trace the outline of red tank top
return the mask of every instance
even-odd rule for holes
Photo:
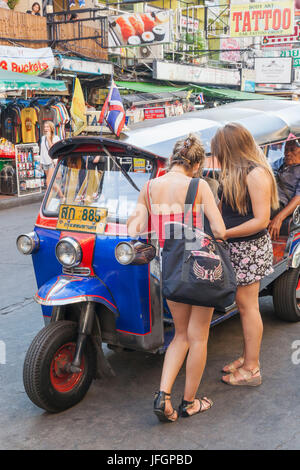
[[[152,211],[152,204],[149,185],[150,187],[151,179],[147,185],[147,196],[148,204],[150,211],[150,215],[148,225],[148,230],[151,234],[154,230],[158,238],[160,247],[163,248],[166,234],[166,229],[165,227],[167,223],[174,222],[184,223],[184,212],[177,213],[163,214],[154,214]],[[196,201],[195,202],[192,209],[193,213],[193,222],[194,226],[198,228],[203,230],[203,225],[200,210],[198,214],[195,209]],[[187,213],[187,218],[189,217],[189,213]]]

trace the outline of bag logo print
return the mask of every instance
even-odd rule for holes
[[[203,266],[199,265],[196,259],[193,264],[193,271],[197,279],[207,280],[211,282],[214,282],[218,280],[221,280],[223,272],[221,261],[219,256],[214,254],[215,248],[213,243],[206,237],[200,237],[201,243],[201,248],[207,248],[209,252],[201,251],[192,251],[193,256],[201,256],[203,257],[217,259],[220,263],[213,269],[207,269]]]
[[[221,262],[213,269],[206,269],[202,266],[197,263],[196,259],[193,264],[193,271],[197,279],[208,280],[211,282],[214,282],[221,279],[223,271]]]

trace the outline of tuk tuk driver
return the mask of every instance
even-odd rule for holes
[[[268,227],[272,240],[277,240],[283,223],[288,216],[292,215],[295,209],[300,203],[300,143],[296,140],[287,140],[285,146],[284,157],[280,158],[278,166],[278,161],[276,161],[276,168],[272,167],[276,176],[280,206],[279,210],[272,214],[271,215],[271,220]]]

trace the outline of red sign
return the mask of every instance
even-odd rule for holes
[[[262,47],[277,47],[278,45],[283,46],[292,47],[293,42],[294,43],[298,43],[300,40],[300,22],[299,19],[296,23],[294,30],[294,34],[293,35],[285,36],[265,36],[262,41]]]
[[[163,107],[155,107],[151,108],[144,108],[144,118],[145,120],[152,119],[166,118],[165,108]]]

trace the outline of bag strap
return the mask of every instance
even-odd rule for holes
[[[192,226],[194,229],[194,224],[193,211],[198,191],[199,183],[200,179],[198,178],[192,178],[190,182],[186,196],[184,210],[184,222],[185,224],[187,219],[188,221],[190,214],[190,208],[192,205]]]

